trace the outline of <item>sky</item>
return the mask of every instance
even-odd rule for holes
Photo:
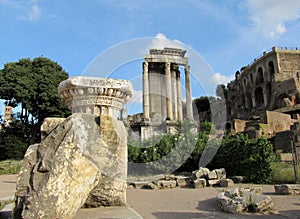
[[[274,46],[289,47],[295,47],[300,46],[299,40],[300,32],[300,0],[294,0],[178,0],[96,0],[90,1],[76,0],[72,1],[62,0],[0,0],[0,69],[5,63],[17,61],[22,58],[46,57],[60,64],[68,73],[70,77],[86,75],[113,77],[131,80],[135,90],[134,95],[138,97],[141,93],[140,81],[143,55],[147,54],[147,49],[155,46],[160,47],[182,45],[180,47],[188,50],[187,56],[190,60],[192,79],[192,92],[194,98],[205,95],[214,95],[215,86],[220,83],[226,83],[234,79],[235,72],[243,66],[247,65],[265,51],[270,49]],[[97,69],[91,67],[95,62],[99,63]],[[3,101],[0,107],[0,115],[3,111]],[[136,98],[133,102],[139,103],[140,98]],[[136,111],[137,107],[132,107],[132,113]]]

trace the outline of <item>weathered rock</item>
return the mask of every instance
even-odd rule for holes
[[[269,211],[274,207],[271,197],[266,195],[261,195],[253,192],[249,192],[249,190],[241,188],[237,188],[229,190],[219,193],[217,198],[219,206],[223,211],[231,213],[254,212],[267,212]]]
[[[222,179],[218,182],[220,182],[220,187],[233,187],[234,185],[234,184],[233,180],[229,179]]]
[[[213,180],[207,180],[208,185],[211,186],[219,186],[220,184],[220,180],[216,179],[211,179]]]
[[[210,180],[214,179],[218,179],[217,174],[215,170],[211,171],[210,171],[207,176],[208,179]]]
[[[55,128],[65,120],[65,118],[45,118],[43,122],[43,123],[40,128],[41,134],[41,141],[43,141]]]
[[[153,190],[158,189],[158,186],[156,184],[152,183],[146,183],[148,184],[144,184],[141,188],[142,189],[148,189]]]
[[[243,176],[231,176],[233,177],[228,177],[233,180],[234,183],[241,183],[245,182],[245,177]]]
[[[147,184],[149,183],[145,182],[132,182],[128,184],[133,186],[133,188],[137,189],[141,189],[143,187]]]
[[[196,170],[192,172],[192,175],[194,179],[205,178],[206,178],[210,171],[208,168],[200,167],[199,170]]]
[[[206,185],[206,179],[202,178],[198,179],[195,179],[193,182],[193,186],[195,189],[200,188],[204,188]]]
[[[81,206],[93,207],[111,205],[126,205],[127,148],[127,134],[123,123],[116,118],[117,113],[131,94],[131,84],[123,80],[104,79],[83,77],[75,77],[62,82],[59,88],[60,95],[72,110],[73,115],[65,119],[46,119],[41,128],[44,135],[41,143],[30,146],[25,154],[18,180],[15,198],[15,207],[13,211],[14,218],[73,218]]]
[[[160,180],[162,181],[158,181],[157,184],[159,188],[175,188],[176,186],[176,181],[174,180],[166,181],[168,180]]]
[[[193,182],[191,178],[189,177],[181,176],[177,176],[176,179],[176,184],[177,186],[182,188],[186,187],[190,187],[194,184],[191,182]]]
[[[282,185],[274,185],[274,187],[276,194],[287,195],[300,195],[300,184],[284,184]]]
[[[221,169],[215,169],[214,171],[216,172],[217,178],[218,179],[225,179],[226,177],[226,172],[224,168],[219,168]]]

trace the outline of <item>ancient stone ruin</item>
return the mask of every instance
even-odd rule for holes
[[[252,188],[235,188],[219,193],[218,197],[217,198],[219,207],[224,211],[230,213],[238,214],[239,213],[250,212],[254,213],[255,212],[263,213],[264,212],[268,212],[272,211],[273,207],[274,207],[273,202],[271,197],[267,195],[262,195],[262,188],[260,187]]]
[[[90,207],[126,205],[127,153],[127,133],[123,123],[117,119],[117,114],[132,94],[132,86],[130,82],[123,80],[86,77],[74,77],[62,82],[59,86],[58,90],[61,97],[67,104],[72,111],[72,115],[66,119],[54,118],[47,118],[41,128],[42,139],[41,143],[30,146],[26,152],[18,179],[17,190],[15,196],[15,206],[13,213],[13,218],[73,218],[82,206]]]
[[[145,56],[143,64],[143,114],[136,114],[128,117],[128,122],[132,132],[136,133],[143,140],[148,138],[154,135],[158,135],[164,133],[176,133],[176,125],[186,119],[193,121],[192,95],[190,79],[190,67],[187,56],[185,58],[186,51],[178,48],[165,48],[163,49],[150,49],[150,53]],[[182,96],[182,91],[180,66],[184,67],[185,84],[184,89],[186,100],[186,115],[183,115]]]

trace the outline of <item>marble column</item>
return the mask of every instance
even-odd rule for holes
[[[187,65],[185,67],[185,79],[186,95],[186,101],[187,117],[188,119],[193,120],[193,116],[192,103],[191,88],[190,77],[190,67],[191,66]]]
[[[177,109],[177,121],[182,121],[183,119],[182,105],[181,90],[181,88],[180,73],[179,68],[176,73],[176,77],[177,91],[177,106],[178,104]]]
[[[178,104],[177,103],[177,83],[176,76],[177,66],[173,66],[171,76],[172,80],[171,84],[172,82],[172,102],[174,107],[173,108],[173,117],[174,121],[177,121]]]
[[[149,118],[150,120],[150,112],[149,95],[149,83],[148,66],[148,62],[144,62],[143,65],[143,110],[144,118],[148,120]]]
[[[171,71],[170,66],[172,65],[168,62],[166,62],[165,66],[166,82],[166,91],[167,107],[167,117],[169,120],[173,120],[173,116],[172,101],[172,97],[171,80]]]

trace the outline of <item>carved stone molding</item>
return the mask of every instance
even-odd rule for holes
[[[98,115],[103,114],[108,114],[112,116],[116,116],[118,112],[122,109],[123,105],[131,98],[133,89],[132,85],[129,81],[125,80],[106,78],[87,77],[83,76],[76,76],[78,77],[73,77],[61,82],[58,88],[59,95],[72,111],[72,113],[85,113]]]

